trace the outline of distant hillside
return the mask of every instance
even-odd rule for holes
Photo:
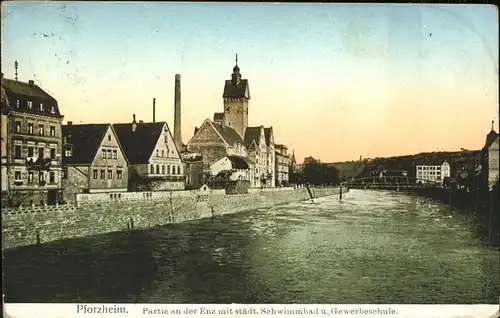
[[[363,177],[378,174],[383,170],[407,170],[409,176],[415,176],[415,165],[440,165],[445,161],[450,162],[452,176],[463,167],[469,169],[473,169],[475,164],[480,161],[480,150],[463,150],[465,151],[447,152],[428,152],[411,155],[398,156],[382,158],[365,159],[361,161],[354,161],[327,163],[328,165],[335,166],[339,171],[341,179],[355,177]]]
[[[333,166],[339,171],[339,177],[341,180],[346,179],[354,178],[360,175],[364,170],[366,166],[366,163],[362,162],[356,162],[352,161],[352,162],[327,163],[326,164],[326,165]]]

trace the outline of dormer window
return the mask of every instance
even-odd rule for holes
[[[18,99],[16,102],[16,106],[18,109],[20,105],[20,101]]]
[[[27,105],[28,109],[32,109],[32,101],[27,101]]]
[[[55,112],[55,106],[51,106],[51,111],[50,111],[53,115]]]
[[[40,103],[40,111],[42,111],[43,113],[44,109],[44,104],[42,103]]]
[[[72,155],[72,148],[71,146],[67,146],[65,149],[65,157],[71,157]]]

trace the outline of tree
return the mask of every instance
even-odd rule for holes
[[[339,173],[338,169],[333,166],[326,165],[315,159],[310,156],[304,166],[304,176],[306,181],[314,185],[337,184],[340,182]]]

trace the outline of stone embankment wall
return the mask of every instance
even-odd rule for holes
[[[212,190],[203,188],[195,191],[128,192],[124,193],[98,194],[79,194],[75,205],[67,205],[36,207],[24,207],[17,209],[2,209],[2,247],[5,249],[48,242],[58,240],[89,236],[130,229],[140,229],[172,223],[246,211],[254,209],[265,208],[280,204],[308,199],[309,195],[306,188],[276,188],[253,190],[247,195],[225,195],[224,190]],[[337,194],[339,188],[316,188],[312,190],[314,197],[319,197]]]

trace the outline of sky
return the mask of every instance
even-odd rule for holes
[[[65,122],[84,123],[131,122],[134,113],[138,120],[152,121],[152,99],[156,97],[156,121],[165,120],[173,130],[174,84],[176,72],[181,74],[183,143],[187,143],[204,120],[223,110],[222,94],[225,80],[230,78],[237,54],[242,77],[248,79],[250,89],[249,126],[273,126],[275,143],[284,144],[295,151],[298,162],[309,155],[326,162],[343,161],[445,150],[481,149],[494,120],[498,132],[498,10],[493,5],[270,3],[46,2],[2,2],[1,35],[2,71],[7,78],[14,78],[14,60],[19,62],[19,81],[33,80],[56,98]]]

